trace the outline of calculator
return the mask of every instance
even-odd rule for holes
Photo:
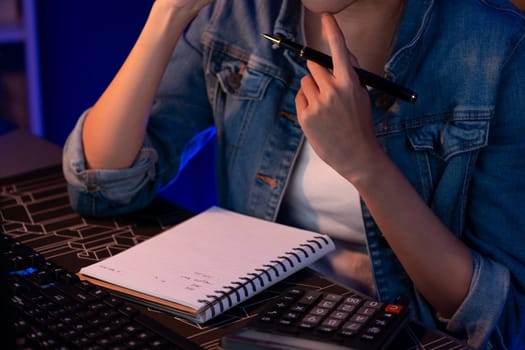
[[[275,299],[254,319],[244,327],[222,338],[221,345],[225,350],[252,349],[262,350],[267,349],[279,349],[316,350],[365,349],[369,350],[386,349],[394,338],[405,326],[409,318],[409,311],[407,305],[384,303],[353,292],[347,292],[339,294],[330,293],[306,288],[291,287],[287,289]]]

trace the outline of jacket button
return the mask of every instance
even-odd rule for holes
[[[395,101],[394,97],[384,93],[378,95],[375,99],[375,103],[376,107],[383,110],[387,110],[392,106]]]
[[[229,75],[227,79],[228,85],[234,90],[238,90],[241,85],[242,76],[240,73],[234,72]]]

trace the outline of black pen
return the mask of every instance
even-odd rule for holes
[[[417,94],[410,90],[402,86],[384,78],[360,68],[354,67],[362,83],[373,88],[383,91],[394,97],[400,98],[411,103],[415,103],[417,99]],[[333,62],[331,57],[323,53],[303,45],[294,42],[290,40],[277,35],[267,34],[262,34],[262,36],[274,44],[297,53],[299,56],[317,63],[328,69],[333,69]]]

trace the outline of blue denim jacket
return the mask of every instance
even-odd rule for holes
[[[379,91],[371,90],[375,129],[381,145],[436,214],[473,251],[474,273],[468,296],[450,320],[440,319],[412,284],[364,205],[363,214],[374,275],[380,299],[390,301],[402,298],[408,301],[417,318],[429,326],[440,327],[476,347],[515,349],[525,347],[525,255],[525,216],[521,205],[525,200],[525,22],[523,15],[502,0],[409,0],[391,58],[385,67],[386,76],[416,91],[419,95],[418,103],[412,104],[393,99]],[[120,170],[85,170],[81,138],[82,116],[64,148],[64,170],[69,186],[73,208],[86,215],[112,215],[146,206],[159,189],[176,176],[186,143],[198,133],[214,125],[217,132],[217,171],[221,205],[239,212],[274,221],[304,135],[297,122],[294,101],[301,77],[307,74],[304,62],[293,54],[264,42],[260,33],[277,33],[303,42],[301,1],[235,1],[217,0],[194,20],[176,49],[154,103],[144,146],[131,168]]]

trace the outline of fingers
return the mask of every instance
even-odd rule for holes
[[[353,80],[358,78],[353,68],[354,66],[358,67],[358,63],[356,58],[347,47],[344,36],[340,28],[332,14],[325,13],[321,15],[321,22],[327,38],[334,66],[333,72],[336,77],[352,79]]]
[[[296,107],[299,114],[303,111],[310,105],[310,101],[316,101],[315,96],[319,96],[320,89],[316,81],[312,76],[306,76],[301,79],[301,86],[296,96]]]
[[[312,77],[316,80],[312,81],[317,85],[320,90],[323,90],[331,84],[334,77],[331,72],[324,67],[312,61],[307,61],[307,67],[311,75],[310,78]]]
[[[308,111],[305,110],[316,111],[328,104],[338,103],[343,96],[353,95],[350,92],[356,89],[363,89],[354,67],[358,67],[358,62],[355,56],[348,50],[344,36],[332,14],[323,14],[321,18],[324,32],[327,38],[332,57],[334,63],[332,72],[319,64],[309,60],[307,62],[307,67],[311,74],[301,78],[301,87],[296,97],[296,105],[299,117]]]
[[[306,98],[302,89],[300,89],[297,93],[295,100],[296,110],[298,114],[298,116],[302,115],[302,113],[308,106],[308,102]]]
[[[168,9],[176,9],[180,12],[186,15],[193,17],[203,8],[213,2],[213,0],[155,0],[155,3],[159,5],[164,5]]]

